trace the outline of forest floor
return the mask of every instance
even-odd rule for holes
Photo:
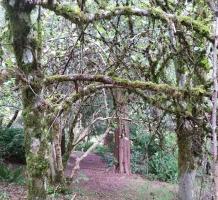
[[[101,156],[94,154],[89,154],[80,164],[80,169],[74,179],[69,188],[69,194],[64,196],[54,192],[50,196],[51,199],[82,200],[172,200],[176,199],[175,194],[176,186],[168,183],[156,181],[150,181],[141,177],[138,175],[129,175],[131,176],[120,175],[114,172],[113,168],[109,168],[106,162],[102,160]],[[12,184],[0,183],[0,196],[0,200],[8,200],[6,199],[15,200],[21,200],[25,199],[26,195],[26,188],[23,186]],[[78,153],[72,154],[67,164],[65,175],[69,176],[71,170],[72,170],[75,160],[80,154],[80,152],[76,152]]]

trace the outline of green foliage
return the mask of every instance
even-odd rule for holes
[[[11,183],[12,182],[19,184],[23,184],[25,183],[25,179],[23,175],[23,168],[21,167],[16,168],[18,169],[13,170],[8,167],[4,164],[0,164],[0,181],[9,182]]]
[[[75,149],[77,151],[84,151],[84,152],[88,150],[88,149],[93,143],[94,142],[86,141],[88,142],[84,142],[77,145]]]
[[[146,133],[141,133],[140,131],[132,129],[132,137],[133,145],[131,151],[132,152],[131,157],[131,167],[133,173],[138,173],[153,179],[158,179],[162,181],[166,181],[175,182],[177,179],[178,170],[177,172],[177,151],[172,152],[172,147],[175,146],[176,141],[175,136],[169,133],[163,138],[158,138],[153,135]]]
[[[110,148],[106,146],[98,145],[95,150],[95,153],[101,156],[103,161],[107,163],[108,167],[112,167],[117,162],[115,157],[114,157],[112,152],[111,154],[111,150]]]
[[[99,145],[98,145],[95,150],[95,154],[96,153],[101,156],[103,156],[110,151],[108,147],[107,146]]]
[[[1,129],[0,130],[0,158],[7,159],[11,161],[15,161],[17,162],[24,163],[25,161],[24,141],[24,136],[23,129],[12,128],[8,129],[7,128],[3,128]]]
[[[6,192],[4,192],[0,191],[0,200],[10,200],[9,197]]]
[[[58,194],[71,194],[71,190],[70,190],[62,185],[58,184],[60,185],[53,186],[49,185],[48,189],[47,187],[47,192],[49,195],[53,195],[54,196]]]
[[[151,161],[149,161],[149,172],[153,178],[158,179],[164,181],[169,181],[173,182],[177,180],[177,161],[174,155],[172,154],[170,154],[165,151],[159,151],[161,152],[156,152],[154,156],[153,154]]]
[[[17,92],[12,91],[11,88],[15,87],[16,83],[15,82],[15,78],[12,78],[0,85],[0,116],[2,119],[2,125],[0,122],[0,127],[5,126],[8,124],[15,111],[21,109],[21,103],[19,100]],[[14,67],[15,63],[8,61],[6,61],[7,65],[8,66],[5,68],[10,68],[8,65],[12,65]],[[0,70],[4,70],[4,68],[0,66]],[[1,80],[1,76],[0,78]]]

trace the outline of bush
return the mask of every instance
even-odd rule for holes
[[[14,182],[18,184],[24,184],[25,182],[25,180],[23,174],[23,169],[22,167],[18,167],[18,168],[14,170],[10,169],[4,164],[0,164],[0,181],[9,182]]]
[[[2,191],[0,191],[0,200],[10,200],[10,199],[7,193]]]
[[[23,129],[12,128],[6,129],[8,128],[1,128],[0,131],[0,158],[14,162],[25,163],[25,159],[24,142],[24,134]]]
[[[77,145],[75,149],[77,151],[83,151],[84,152],[88,150],[89,148],[89,146],[90,148],[92,144],[93,146],[93,142],[87,141],[88,142],[83,142]]]
[[[102,145],[98,145],[95,150],[94,152],[100,156],[101,156],[102,160],[107,163],[108,167],[111,167],[116,164],[117,161],[116,160],[112,152],[110,151],[112,151],[109,147]]]
[[[175,182],[177,179],[177,160],[173,154],[170,154],[164,151],[162,151],[155,153],[155,154],[149,162],[148,169],[149,169],[149,173],[156,179],[158,179],[164,181],[168,181]]]
[[[176,136],[171,133],[166,133],[162,139],[158,138],[151,135],[149,133],[145,133],[136,129],[131,131],[131,135],[133,143],[131,150],[131,168],[133,173],[137,173],[153,179],[158,179],[162,181],[166,181],[175,182],[177,181],[178,170],[177,165],[177,151],[172,149],[176,143]]]
[[[95,148],[94,152],[99,155],[102,156],[103,156],[107,153],[110,152],[109,148],[107,146],[99,145]]]

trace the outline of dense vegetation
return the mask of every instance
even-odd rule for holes
[[[10,182],[20,180],[19,176],[25,172],[21,170],[7,170],[6,163],[25,164],[29,200],[46,199],[54,187],[63,192],[68,187],[67,183],[73,181],[82,161],[93,152],[99,154],[115,172],[127,175],[134,173],[140,174],[147,178],[178,184],[178,200],[206,199],[218,199],[217,189],[218,183],[216,120],[217,100],[217,65],[218,21],[216,2],[199,0],[189,1],[154,0],[150,1],[130,0],[106,0],[51,1],[3,0],[0,12],[0,95],[0,180]],[[66,173],[74,150],[83,152],[75,161],[68,175]]]

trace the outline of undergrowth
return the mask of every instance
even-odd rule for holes
[[[0,163],[0,181],[4,182],[15,183],[22,185],[25,184],[25,177],[23,175],[23,168],[21,167],[19,167],[13,170],[14,169],[11,169],[6,165],[2,163],[1,165]]]

